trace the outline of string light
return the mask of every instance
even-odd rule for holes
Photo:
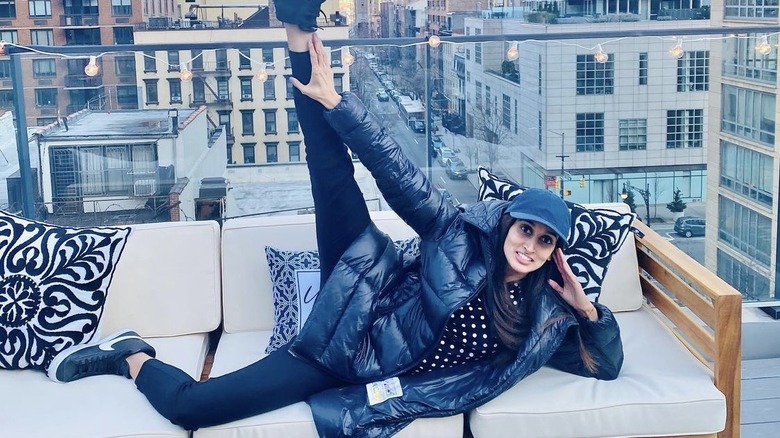
[[[771,45],[769,44],[767,35],[762,35],[759,40],[755,47],[756,52],[764,56],[765,56],[771,53],[772,49]]]
[[[598,63],[603,64],[607,62],[609,58],[608,54],[602,49],[601,44],[598,44],[596,50],[596,51],[593,56],[594,60]]]
[[[517,42],[514,42],[511,47],[507,50],[506,55],[507,60],[512,61],[516,61],[519,57],[519,51]]]
[[[0,56],[5,56],[6,54],[5,45],[6,45],[5,41],[1,40],[0,41]]]
[[[341,61],[343,66],[348,66],[352,65],[355,61],[355,58],[351,53],[348,47],[343,47],[342,50]]]
[[[441,44],[441,40],[439,36],[435,35],[429,36],[428,43],[431,48],[435,48],[439,46]]]
[[[265,82],[268,78],[268,74],[267,69],[263,68],[256,73],[255,78],[256,79],[260,82]]]
[[[186,64],[182,63],[179,67],[179,73],[181,81],[187,82],[192,80],[193,76],[193,73],[187,68]]]
[[[671,56],[678,59],[683,57],[685,53],[685,52],[682,45],[682,38],[678,38],[677,43],[676,45],[671,48],[668,52]]]
[[[99,72],[99,68],[96,63],[96,56],[90,56],[89,61],[89,63],[85,66],[84,71],[87,76],[92,77],[96,76]]]

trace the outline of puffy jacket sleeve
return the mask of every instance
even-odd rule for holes
[[[604,305],[594,303],[599,315],[598,320],[593,321],[577,316],[578,324],[571,327],[567,333],[564,341],[547,364],[559,370],[587,377],[593,377],[603,380],[612,380],[617,378],[623,362],[623,350],[619,327],[611,311]],[[590,353],[596,364],[595,373],[586,367],[580,352],[580,339],[584,348]]]
[[[325,112],[325,118],[339,135],[352,152],[354,152],[376,180],[379,189],[391,208],[423,238],[434,238],[445,231],[459,211],[442,197],[417,166],[408,159],[396,141],[388,135],[376,117],[369,112],[355,95],[347,92],[342,94],[342,101],[333,109]]]

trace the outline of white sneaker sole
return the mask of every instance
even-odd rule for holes
[[[47,370],[47,376],[53,381],[59,383],[67,383],[57,379],[56,372],[63,361],[72,354],[89,347],[96,346],[135,331],[128,329],[124,329],[113,333],[107,337],[85,344],[74,345],[62,351],[56,355],[50,364]]]

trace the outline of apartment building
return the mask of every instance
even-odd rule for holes
[[[137,52],[134,57],[138,68],[137,85],[141,90],[141,100],[144,108],[189,108],[204,105],[208,107],[208,121],[212,130],[222,125],[227,133],[227,164],[232,165],[244,165],[302,161],[304,157],[303,139],[299,126],[293,100],[293,88],[288,79],[292,75],[286,47],[271,48],[258,43],[257,47],[204,50],[180,50],[164,52]],[[139,31],[136,35],[136,45],[153,44],[159,41],[174,43],[208,43],[218,39],[222,47],[231,43],[243,43],[272,42],[281,43],[286,41],[284,28],[233,29],[176,29]],[[332,58],[336,87],[341,90],[349,87],[348,66],[342,66],[341,59],[342,50],[333,51]],[[344,26],[328,26],[319,33],[324,40],[348,38],[348,28]]]
[[[762,34],[730,35],[712,44],[712,84],[709,111],[709,124],[712,130],[708,146],[708,167],[706,215],[707,223],[705,253],[705,265],[742,293],[746,302],[780,302],[780,285],[777,280],[778,230],[778,201],[774,196],[778,191],[780,153],[776,148],[775,125],[778,115],[776,100],[778,91],[777,78],[778,43],[776,35],[762,41]],[[716,0],[712,5],[712,26],[778,25],[778,7],[776,3],[746,3],[733,0]]]
[[[133,44],[134,26],[144,21],[149,14],[174,14],[174,0],[35,0],[31,1],[3,0],[0,4],[0,40],[25,46],[49,46]],[[28,126],[49,124],[57,118],[84,108],[138,108],[134,66],[129,62],[133,57],[98,58],[99,74],[88,77],[83,70],[89,61],[89,57],[75,59],[48,55],[24,56],[21,68],[26,81],[25,102]],[[14,106],[11,78],[11,63],[9,57],[0,57],[0,108],[10,109]]]

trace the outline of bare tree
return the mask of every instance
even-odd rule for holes
[[[486,142],[483,154],[487,158],[489,171],[493,171],[494,166],[500,158],[500,145],[504,143],[510,133],[508,129],[504,126],[501,113],[498,110],[497,104],[487,103],[483,110],[478,110],[474,118],[477,126],[475,126],[475,137],[482,139]]]

